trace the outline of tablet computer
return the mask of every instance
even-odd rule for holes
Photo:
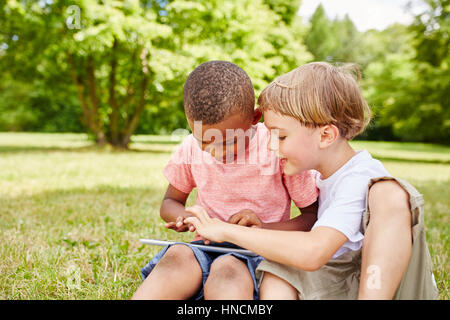
[[[177,243],[185,243],[191,246],[199,248],[205,251],[223,253],[238,253],[250,256],[257,256],[257,254],[245,249],[236,248],[236,246],[230,243],[217,243],[213,242],[209,245],[182,242],[178,241],[170,241],[155,239],[140,239],[140,242],[148,245],[165,246]]]

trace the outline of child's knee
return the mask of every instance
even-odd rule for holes
[[[410,214],[409,195],[402,186],[395,181],[391,180],[381,181],[377,182],[370,188],[369,193],[369,211],[373,214],[383,215],[384,212],[388,216],[392,216],[392,212],[402,212],[409,215]]]
[[[229,255],[215,260],[211,266],[210,273],[205,283],[204,289],[205,299],[252,299],[254,287],[253,280],[246,264],[233,256]]]
[[[159,267],[177,268],[181,268],[190,266],[195,263],[198,263],[193,252],[187,245],[177,244],[170,247],[158,263]]]
[[[264,275],[261,283],[260,290],[260,300],[294,300],[298,299],[298,294],[297,289],[290,284],[284,280],[273,274],[268,272],[264,272]]]
[[[226,285],[233,283],[239,285],[249,285],[253,286],[253,282],[250,273],[246,264],[240,260],[230,255],[217,259],[212,263],[208,280],[210,284],[214,281],[215,285],[221,283]]]

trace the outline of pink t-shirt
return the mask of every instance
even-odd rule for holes
[[[188,136],[174,152],[169,162],[162,171],[172,186],[185,193],[190,193],[196,186],[197,190],[197,197],[196,204],[203,206],[210,216],[226,221],[234,214],[243,209],[252,209],[264,223],[285,221],[290,219],[290,199],[300,208],[308,206],[315,202],[318,196],[318,190],[315,183],[316,171],[306,171],[294,176],[285,176],[282,171],[282,166],[274,152],[268,150],[267,145],[269,141],[270,132],[261,122],[253,127],[256,131],[250,141],[246,157],[247,163],[225,163],[217,160],[208,153],[202,150],[192,134]]]

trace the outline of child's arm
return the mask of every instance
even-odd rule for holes
[[[317,201],[309,206],[301,209],[301,215],[290,220],[281,222],[265,223],[261,222],[259,218],[253,211],[249,210],[243,210],[231,216],[228,222],[230,223],[248,227],[257,227],[261,228],[277,230],[296,231],[310,231],[312,227],[317,219],[318,202]]]
[[[279,263],[291,266],[308,271],[313,271],[318,269],[328,262],[341,246],[347,241],[347,237],[342,233],[331,227],[318,227],[309,232],[272,230],[257,228],[248,228],[233,224],[226,223],[219,220],[210,218],[203,208],[197,206],[186,209],[196,217],[185,218],[185,222],[193,224],[200,235],[210,240],[219,242],[228,241],[252,251],[266,258]]]
[[[179,190],[170,184],[169,185],[163,199],[160,209],[160,215],[163,220],[166,221],[165,227],[172,229],[178,232],[184,232],[188,230],[194,231],[193,227],[191,228],[183,222],[184,218],[188,217],[193,215],[185,211],[185,204],[187,199],[189,195]]]
[[[262,228],[269,229],[277,230],[294,231],[310,231],[312,227],[317,220],[318,201],[317,201],[309,206],[301,209],[301,215],[287,221],[281,222],[263,224]]]

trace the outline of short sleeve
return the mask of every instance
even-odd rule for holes
[[[313,228],[324,226],[333,228],[344,234],[350,242],[357,242],[363,239],[363,236],[360,231],[361,224],[366,202],[366,192],[370,177],[353,174],[342,179],[339,184],[330,204],[320,215]]]
[[[169,183],[176,188],[181,191],[188,194],[196,187],[195,181],[194,181],[191,169],[192,159],[192,149],[194,141],[191,135],[190,135],[176,148],[171,157],[167,165],[164,167],[163,172]]]
[[[283,174],[283,181],[286,188],[291,198],[297,207],[302,208],[306,207],[314,203],[318,199],[319,192],[316,186],[316,178],[317,172],[314,170],[308,170],[292,176],[288,176]]]

